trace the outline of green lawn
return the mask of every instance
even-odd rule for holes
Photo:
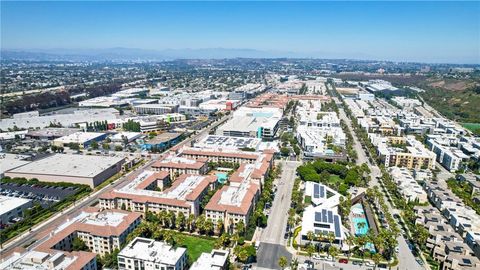
[[[187,248],[188,260],[190,265],[197,260],[201,253],[206,252],[210,252],[214,247],[215,241],[213,238],[194,236],[187,235],[178,233],[177,236],[178,246]]]
[[[464,128],[468,129],[473,132],[474,131],[477,129],[480,129],[480,123],[461,123],[461,124]]]
[[[338,175],[332,174],[331,174],[329,178],[329,183],[331,184],[335,184],[342,181],[342,180]]]

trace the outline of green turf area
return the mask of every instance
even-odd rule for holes
[[[461,123],[461,124],[464,128],[468,129],[473,132],[477,130],[478,129],[480,129],[480,123]]]
[[[213,238],[194,236],[187,235],[178,233],[177,236],[178,246],[187,248],[188,260],[190,265],[197,260],[201,253],[206,252],[210,252],[214,247],[215,241]]]

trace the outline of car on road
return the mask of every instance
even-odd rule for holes
[[[352,264],[355,265],[361,266],[364,264],[360,261],[358,261],[352,260]]]
[[[348,259],[342,258],[340,260],[339,258],[339,263],[348,264]]]
[[[396,246],[395,248],[395,252],[398,253],[399,253],[399,246]]]
[[[423,266],[424,264],[423,260],[419,259],[421,258],[416,258],[416,262],[417,261],[419,265]]]
[[[321,260],[325,258],[317,254],[315,254],[311,257],[315,260]]]
[[[365,263],[366,266],[371,267],[375,267],[375,264],[372,263],[368,261]]]
[[[378,264],[377,267],[377,269],[387,269],[388,268],[387,264]]]

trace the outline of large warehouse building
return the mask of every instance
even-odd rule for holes
[[[5,172],[5,176],[14,177],[23,177],[29,179],[35,178],[41,181],[50,182],[65,182],[88,185],[91,187],[95,187],[113,175],[120,171],[124,162],[124,158],[98,156],[57,154],[24,165]]]

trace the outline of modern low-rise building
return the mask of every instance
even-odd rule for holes
[[[417,183],[417,182],[413,177],[411,171],[406,168],[392,167],[388,169],[392,179],[396,184],[398,188],[401,195],[408,201],[423,203],[428,202],[428,197],[426,193],[423,189],[421,185]]]
[[[32,201],[28,199],[13,197],[4,196],[0,196],[0,227],[2,227],[17,220],[22,218],[24,211],[32,206]]]
[[[187,269],[187,252],[186,248],[180,247],[174,247],[164,242],[152,240],[152,239],[138,237],[133,240],[120,251],[118,255],[118,270],[133,270],[137,269],[152,270],[182,270]]]
[[[203,270],[207,269],[212,270],[227,270],[229,257],[229,252],[226,250],[221,250],[215,249],[208,253],[202,253],[198,259],[193,263],[189,270]]]

